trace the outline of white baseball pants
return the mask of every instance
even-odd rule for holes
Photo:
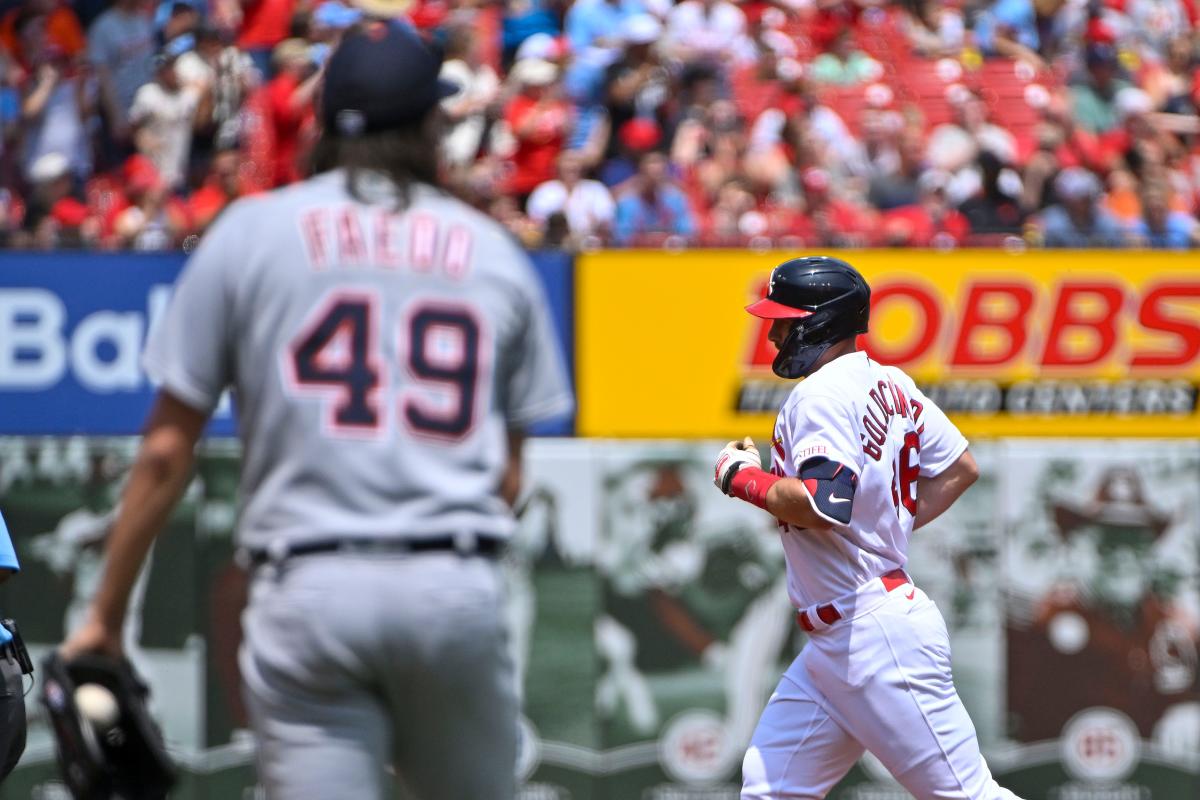
[[[995,782],[979,750],[975,729],[953,686],[948,632],[937,606],[920,590],[907,583],[866,603],[860,594],[858,608],[842,609],[844,618],[815,632],[779,683],[759,721],[743,764],[742,800],[774,800],[824,797],[868,748],[916,800],[1018,800]]]

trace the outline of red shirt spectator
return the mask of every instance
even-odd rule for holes
[[[211,165],[209,173],[202,186],[193,193],[188,204],[191,220],[197,232],[203,232],[226,206],[243,193],[242,182],[240,178],[239,151],[230,149],[216,154]]]
[[[558,68],[550,62],[538,59],[527,59],[516,63],[510,76],[522,86],[521,93],[511,100],[505,111],[505,118],[518,144],[511,158],[513,169],[507,188],[509,192],[520,195],[527,195],[540,184],[553,178],[558,157],[563,148],[572,121],[570,104],[557,96],[556,87]]]
[[[320,71],[314,71],[307,42],[300,39],[287,39],[276,46],[273,57],[278,73],[264,88],[273,145],[273,185],[278,186],[300,180],[304,175],[299,160],[303,136],[315,126],[313,99],[320,84]]]
[[[945,198],[945,188],[950,176],[944,172],[933,170],[923,173],[918,181],[919,199],[917,203],[903,206],[887,211],[882,215],[881,228],[884,245],[892,246],[933,247],[950,247],[960,245],[970,232],[970,224],[964,215],[950,207]]]
[[[288,36],[295,4],[295,0],[246,0],[243,4],[243,20],[236,42],[239,48],[248,50],[273,48]]]
[[[805,223],[811,223],[816,241],[825,246],[843,246],[860,247],[874,245],[878,221],[876,213],[871,209],[834,197],[830,191],[830,174],[823,169],[810,167],[802,174],[802,183],[808,203],[808,213]],[[807,230],[798,230],[797,235],[806,236]]]

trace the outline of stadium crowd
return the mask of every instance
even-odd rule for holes
[[[445,102],[444,166],[454,191],[502,222],[529,247],[667,246],[1000,246],[1188,248],[1200,244],[1200,36],[1198,0],[529,0],[136,0],[0,0],[0,247],[156,249],[187,247],[233,199],[299,180],[317,133],[314,116],[325,61],[340,36],[364,17],[402,14],[445,51],[444,75],[462,88]]]

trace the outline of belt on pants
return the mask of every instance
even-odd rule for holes
[[[810,633],[827,628],[845,617],[839,607],[842,603],[835,601],[808,607],[797,612],[797,621],[802,629]],[[882,586],[882,597],[901,586],[912,583],[911,579],[903,569],[895,569],[879,577],[878,583],[873,579],[847,598],[853,598],[873,594],[879,594],[879,587]]]
[[[394,554],[436,552],[456,552],[462,556],[475,556],[494,557],[502,551],[506,540],[492,535],[469,533],[457,533],[421,537],[361,538],[350,537],[325,539],[295,543],[274,543],[264,548],[240,548],[235,555],[235,562],[244,569],[271,564],[278,564],[292,558],[315,554],[340,553],[357,555],[370,554]]]

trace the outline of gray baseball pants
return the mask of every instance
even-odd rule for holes
[[[259,568],[252,581],[250,601],[243,616],[244,640],[239,656],[246,699],[258,744],[259,777],[269,800],[375,800],[387,797],[445,800],[510,800],[514,795],[518,708],[511,660],[506,648],[501,585],[496,563],[483,557],[433,552],[407,555],[320,554],[296,558],[280,566]]]

